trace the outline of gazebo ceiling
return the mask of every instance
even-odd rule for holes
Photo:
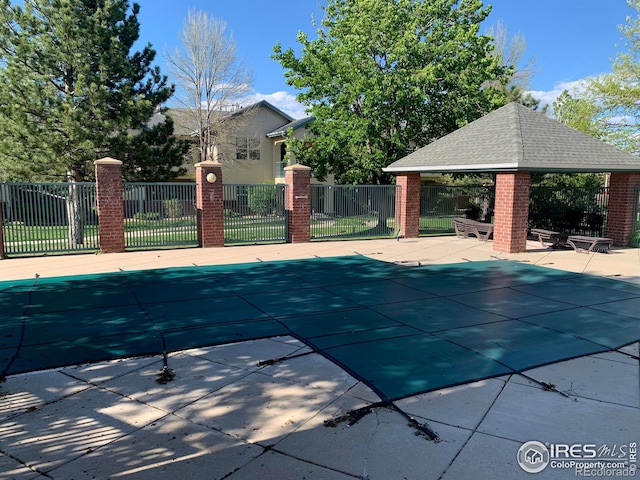
[[[640,171],[640,159],[621,150],[563,124],[516,102],[512,102],[449,134],[393,163],[383,170],[390,173],[415,172],[505,172],[522,170],[544,172],[589,172]]]

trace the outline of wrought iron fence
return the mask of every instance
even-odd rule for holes
[[[458,217],[464,217],[475,220],[491,223],[492,219],[495,193],[495,186],[454,186],[433,185],[421,187],[420,196],[420,212],[419,235],[443,235],[455,233],[452,223],[452,219]]]
[[[225,244],[277,243],[286,241],[286,223],[284,205],[285,185],[273,184],[224,184],[223,188],[224,210],[224,238]]]
[[[318,240],[353,238],[367,238],[394,237],[398,235],[399,222],[396,216],[396,197],[401,194],[401,187],[393,185],[370,186],[354,185],[311,185],[311,240]]]
[[[629,240],[629,246],[636,247],[640,247],[640,186],[635,186],[634,207],[634,220],[631,238]]]
[[[165,247],[193,247],[198,246],[198,239],[196,205],[196,185],[192,183],[124,183],[125,245],[127,249],[139,249]]]
[[[608,202],[608,187],[559,189],[555,187],[532,186],[530,191],[529,228],[539,228],[573,234],[596,236],[604,236],[606,231],[607,210]]]
[[[86,182],[24,183],[9,182],[0,184],[0,206],[3,211],[4,254],[8,256],[16,255],[33,255],[59,253],[69,253],[81,251],[94,251],[99,249],[96,204],[96,193],[95,184]]]

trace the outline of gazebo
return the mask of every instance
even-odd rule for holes
[[[500,252],[519,253],[526,250],[530,181],[532,172],[560,172],[569,173],[592,172],[610,172],[607,235],[619,246],[626,245],[634,224],[635,204],[635,188],[640,185],[640,159],[595,138],[578,131],[516,102],[512,102],[393,163],[383,170],[396,176],[397,184],[403,186],[403,195],[398,204],[401,219],[400,234],[406,237],[417,237],[420,211],[419,202],[421,173],[496,173],[496,193],[494,216],[494,236],[493,249]]]

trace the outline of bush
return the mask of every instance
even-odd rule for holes
[[[267,184],[263,185],[250,187],[248,193],[248,204],[251,210],[256,214],[264,216],[274,213],[277,209],[276,204],[278,191],[275,184]]]
[[[159,213],[155,212],[138,212],[133,215],[133,219],[140,221],[151,221],[158,220],[161,218],[160,217]]]
[[[182,203],[180,199],[168,199],[163,201],[165,212],[166,218],[180,218],[182,215]]]

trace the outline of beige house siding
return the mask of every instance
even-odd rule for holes
[[[296,121],[266,101],[229,113],[229,118],[225,122],[224,132],[214,152],[215,157],[223,166],[223,181],[228,184],[247,184],[284,183],[283,166],[283,148],[286,132],[281,135],[272,133]],[[176,135],[186,139],[193,139],[190,135],[194,129],[187,126],[190,122],[184,110],[170,110],[166,113],[172,117],[176,125]],[[238,160],[236,141],[237,137],[259,143],[260,159],[245,158]],[[197,151],[194,151],[192,157],[184,166],[187,170],[186,174],[178,179],[182,181],[195,181],[195,165],[199,160]],[[303,125],[294,129],[295,138],[302,139],[309,132]],[[332,176],[323,182],[318,181],[312,177],[312,183],[334,183]],[[295,158],[290,158],[288,164],[292,165],[297,163]]]
[[[221,144],[219,160],[223,167],[223,177],[225,183],[257,184],[270,182],[274,182],[275,176],[275,162],[279,160],[279,148],[277,154],[273,139],[267,138],[267,133],[272,131],[291,121],[291,119],[283,116],[265,105],[261,105],[254,110],[246,113],[233,120],[236,128],[230,128],[233,138]],[[241,138],[259,142],[260,160],[237,159],[236,138]]]

